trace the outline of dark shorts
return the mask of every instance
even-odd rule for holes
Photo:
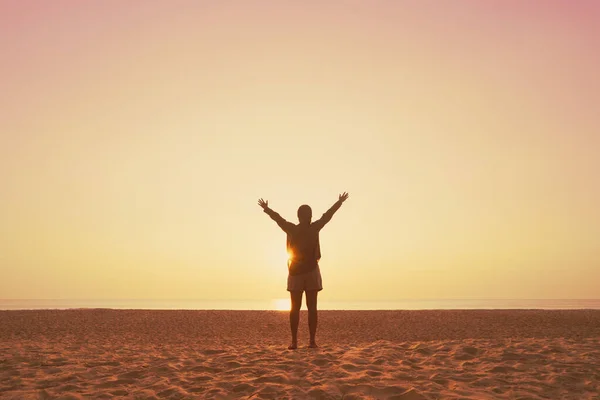
[[[322,284],[322,280],[320,270],[318,266],[315,269],[309,272],[297,275],[288,275],[287,288],[288,291],[320,291],[323,289]]]

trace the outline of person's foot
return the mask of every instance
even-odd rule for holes
[[[315,343],[317,342],[311,341],[309,345],[309,348],[318,348],[318,345]]]
[[[296,342],[292,342],[292,343],[289,347],[288,345],[288,350],[293,350],[297,349],[297,344]]]

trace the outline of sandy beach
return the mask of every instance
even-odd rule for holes
[[[0,399],[83,399],[87,398],[174,399],[212,398],[285,399],[487,399],[600,399],[600,311],[584,310],[552,311],[528,310],[366,311],[320,311],[318,349],[308,349],[307,314],[302,310],[298,351],[288,351],[288,313],[275,311],[164,311],[95,309],[91,310],[61,310],[0,311]]]

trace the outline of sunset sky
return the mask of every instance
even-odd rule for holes
[[[383,300],[437,298],[600,298],[600,1],[463,0],[309,1],[8,0],[0,2],[0,298],[272,299],[286,297],[285,235],[255,203],[262,196],[272,208],[294,222],[298,205],[310,203],[317,218],[346,190],[351,196],[321,233],[323,298],[333,300]]]

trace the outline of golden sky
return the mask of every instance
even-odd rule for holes
[[[95,1],[11,1],[0,4],[0,298],[91,298],[272,299],[286,296],[285,236],[255,203],[260,196],[290,221],[301,203],[310,204],[317,218],[346,190],[351,196],[321,233],[321,267],[327,300],[385,300],[418,298],[598,298],[600,288],[600,3],[593,1],[383,1]]]

